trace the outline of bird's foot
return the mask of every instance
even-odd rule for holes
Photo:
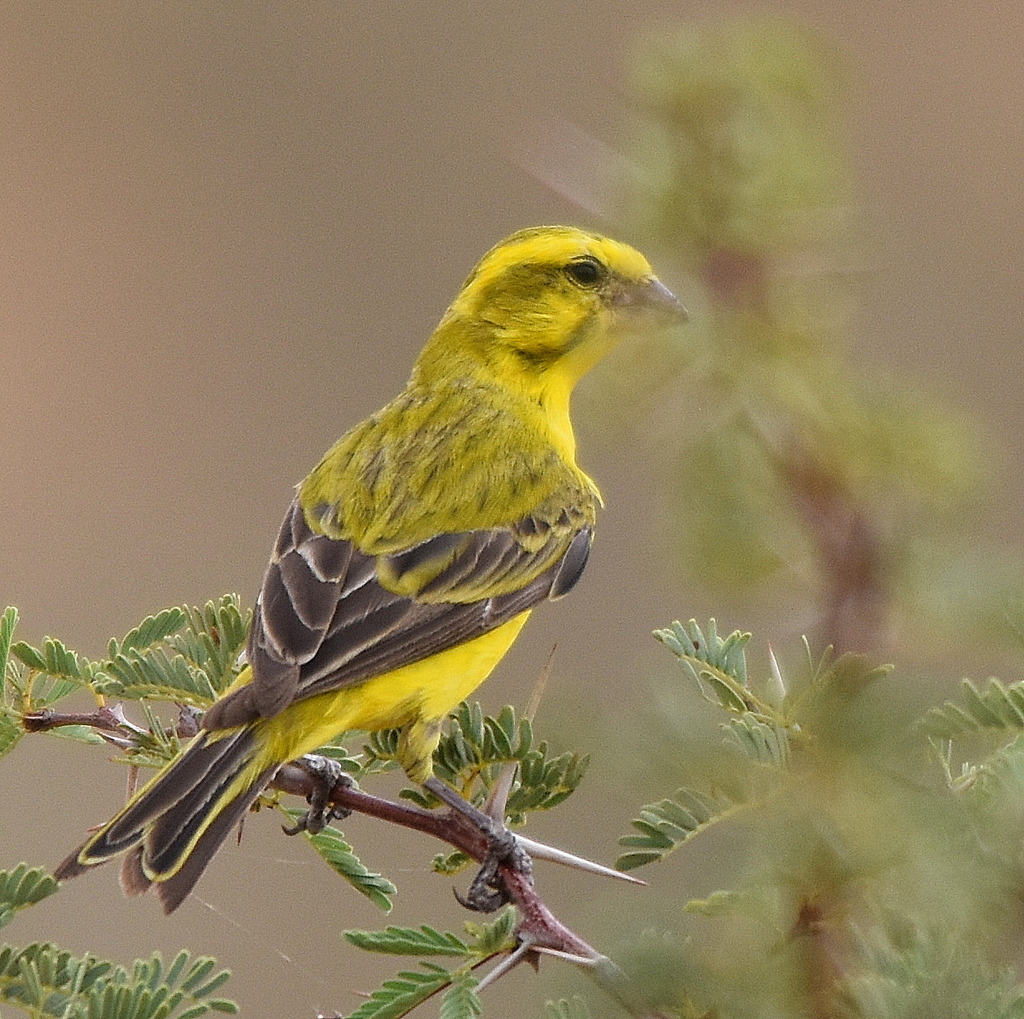
[[[286,834],[295,835],[303,831],[317,835],[331,820],[346,818],[352,811],[334,805],[329,801],[338,782],[349,789],[356,785],[355,780],[342,769],[338,762],[320,755],[307,754],[292,763],[306,772],[313,781],[313,788],[307,799],[310,808],[299,817],[293,826],[282,826]]]
[[[520,845],[515,835],[502,825],[499,832],[487,833],[489,848],[477,873],[464,896],[456,891],[455,896],[464,907],[476,911],[488,913],[496,910],[507,903],[510,897],[499,869],[502,865],[509,866],[532,882],[533,866],[531,857]]]
[[[432,776],[423,783],[425,788],[474,824],[487,840],[488,849],[480,868],[464,896],[456,892],[456,898],[464,907],[481,912],[493,912],[510,900],[499,870],[503,866],[509,866],[532,882],[533,865],[531,857],[523,848],[515,835],[505,825],[468,802],[438,778]]]

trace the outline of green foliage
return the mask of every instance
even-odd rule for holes
[[[659,861],[690,838],[715,823],[729,816],[735,810],[734,806],[693,790],[679,789],[673,798],[646,805],[641,810],[640,816],[631,822],[640,835],[620,837],[619,845],[631,847],[631,851],[620,856],[616,862],[617,869],[628,871],[646,864]]]
[[[15,629],[18,619],[18,611],[14,606],[8,606],[0,617],[0,676],[6,676],[9,655]]]
[[[730,719],[727,725],[727,731],[737,751],[765,765],[775,767],[785,765],[790,753],[790,746],[787,732],[779,726],[765,722],[749,711],[739,717]]]
[[[1024,826],[1024,735],[1021,684],[963,682],[961,698],[901,722],[872,708],[870,694],[889,671],[859,657],[805,652],[803,668],[784,668],[769,654],[764,668],[750,666],[750,635],[689,621],[658,630],[655,637],[677,658],[685,688],[712,706],[720,737],[713,759],[695,769],[695,781],[640,809],[617,866],[625,870],[661,861],[718,831],[750,846],[747,867],[732,888],[718,888],[676,903],[677,913],[717,926],[710,943],[726,949],[739,938],[741,969],[703,956],[700,938],[666,940],[656,952],[645,940],[632,975],[598,983],[630,988],[619,1000],[653,999],[658,1015],[748,1015],[755,1001],[804,1002],[823,943],[842,960],[842,978],[826,977],[828,1000],[854,1016],[911,1016],[962,988],[960,1016],[1024,1016],[1023,995],[979,933],[1005,923],[1024,881],[1018,841]],[[0,998],[33,1015],[83,1015],[190,1018],[233,1006],[213,996],[225,974],[214,975],[213,960],[137,963],[131,972],[90,957],[75,959],[49,944],[3,950]],[[11,649],[4,698],[8,717],[31,719],[26,703],[43,717],[70,688],[106,686],[118,660],[182,662],[206,674],[209,691],[228,678],[239,641],[241,614],[232,600],[198,610],[161,612],[109,647],[110,658],[97,665],[53,640],[33,649],[12,640],[15,613],[0,619],[0,646]],[[579,784],[587,759],[572,753],[555,754],[510,707],[489,718],[477,704],[460,705],[436,754],[437,773],[478,802],[507,788],[511,818],[558,804]],[[515,950],[517,914],[510,908],[489,924],[468,925],[460,936],[427,925],[345,933],[350,944],[371,952],[420,958],[419,967],[386,981],[352,1015],[352,1019],[384,1019],[406,1015],[436,995],[441,1016],[470,1018],[482,1014],[474,970]],[[116,711],[96,718],[133,763],[161,762],[177,751],[180,738],[155,716],[147,701],[167,695],[168,686],[148,682],[119,688],[139,695],[146,726],[134,725]],[[335,828],[306,838],[337,873],[386,911],[395,886],[363,865]],[[0,876],[0,924],[56,889],[52,877],[22,865]],[[362,776],[390,766],[398,736],[388,732],[372,735],[362,758],[350,755],[338,740],[326,748],[349,772]],[[564,1001],[548,1005],[549,1016],[586,1016],[589,1004]],[[468,861],[457,852],[436,862],[436,869],[452,871]],[[979,738],[996,743],[975,760]],[[430,798],[411,790],[406,794],[428,807]]]
[[[577,788],[585,773],[589,760],[587,756],[568,752],[551,757],[546,740],[535,743],[531,721],[517,717],[514,708],[506,705],[496,717],[485,716],[479,704],[464,702],[452,713],[448,732],[443,735],[434,756],[435,773],[461,792],[466,799],[479,804],[488,798],[507,767],[518,766],[506,802],[506,816],[510,824],[521,824],[530,811],[551,809],[561,803]],[[399,731],[393,729],[371,734],[366,750],[369,763],[393,761],[398,753]],[[402,796],[426,808],[437,806],[435,798],[420,789],[402,789]]]
[[[207,680],[205,673],[183,657],[169,655],[164,648],[151,648],[144,652],[132,650],[127,654],[119,654],[109,661],[104,676],[95,684],[98,692],[107,696],[132,700],[157,699],[190,704],[197,707],[206,707],[213,701],[216,693]]]
[[[0,1001],[36,1019],[194,1019],[211,1013],[237,1014],[235,1002],[212,996],[229,978],[227,970],[216,971],[214,960],[207,958],[192,959],[184,950],[166,968],[159,954],[135,962],[131,971],[89,956],[75,957],[51,944],[36,943],[19,950],[6,946],[0,949]]]
[[[199,610],[174,607],[162,611],[148,617],[130,631],[119,641],[112,637],[108,644],[108,654],[110,658],[135,650],[143,650],[168,638],[177,633],[190,615],[195,615]],[[222,599],[221,604],[231,602],[235,599]],[[207,613],[215,604],[211,602],[207,606]]]
[[[244,645],[248,618],[232,595],[198,608],[169,609],[147,618],[122,638],[109,641],[106,659],[89,660],[53,638],[36,647],[11,640],[17,615],[12,609],[0,621],[0,650],[11,648],[0,721],[9,722],[16,739],[27,729],[120,747],[126,764],[160,766],[175,757],[195,724],[195,709],[205,707],[236,674],[238,653]],[[546,742],[535,739],[532,724],[508,706],[495,717],[485,716],[478,704],[462,704],[455,712],[435,756],[436,773],[480,803],[502,784],[510,820],[521,822],[529,811],[557,806],[578,786],[586,769],[587,757],[572,753],[552,754]],[[386,983],[353,1014],[357,1017],[401,1016],[433,995],[440,995],[440,1014],[451,1019],[469,1019],[482,1012],[472,968],[512,950],[516,913],[508,909],[490,924],[467,924],[465,937],[440,933],[426,926],[418,930],[393,928],[374,933],[348,932],[349,941],[368,951],[426,956],[419,971],[402,973]],[[102,1017],[195,1017],[230,1005],[208,997],[214,988],[204,984],[189,998],[195,984],[190,971],[179,984],[181,962],[164,978],[156,961],[130,973],[91,958],[77,961],[49,945],[26,948],[17,965],[30,971],[30,988],[12,984],[10,997],[43,995],[73,1016],[101,999]],[[335,872],[386,912],[396,890],[391,882],[364,866],[336,828],[330,827],[306,839]],[[345,733],[321,750],[359,778],[393,767],[398,732],[371,733],[363,755],[353,755],[344,747]],[[0,878],[0,922],[57,887],[50,876],[22,867]],[[119,705],[101,707],[92,714],[61,711],[64,698],[85,688],[98,698],[116,697],[137,702],[145,724],[130,722]],[[153,703],[171,699],[183,708],[178,726],[170,726],[155,714]],[[453,871],[469,862],[462,853],[451,853],[443,865]],[[416,789],[403,792],[423,806],[434,805],[432,799]],[[47,987],[63,982],[73,986],[61,999]],[[301,812],[280,808],[292,822]],[[436,964],[436,956],[449,960],[447,967]]]
[[[390,912],[393,906],[392,897],[397,890],[394,884],[385,877],[366,868],[354,853],[351,845],[345,841],[340,830],[328,825],[318,833],[303,832],[306,838],[328,865],[354,888],[368,898],[384,912]],[[299,810],[288,809],[283,811],[293,825],[303,812]]]
[[[352,733],[343,733],[330,742],[316,749],[315,755],[326,757],[338,764],[346,774],[361,777],[374,772],[375,760],[368,760],[357,754],[351,754],[345,745]],[[385,770],[390,766],[390,762],[385,762],[379,770]]]
[[[645,235],[663,239],[682,251],[715,242],[740,251],[758,251],[770,246],[793,245],[828,210],[846,196],[848,172],[837,140],[837,55],[797,22],[773,16],[728,21],[720,25],[652,36],[635,62],[634,95],[645,117],[638,140],[643,176],[634,180],[634,214],[645,228]]]
[[[990,808],[1005,814],[1013,803],[1024,803],[1024,736],[1018,736],[1009,743],[996,748],[981,761],[974,763],[962,762],[960,775],[954,780],[950,774],[950,787],[964,794],[966,802],[976,805],[980,809]],[[944,757],[948,774],[952,751],[950,744]]]
[[[218,696],[234,679],[238,671],[238,659],[245,647],[252,616],[251,610],[242,611],[238,595],[227,595],[215,602],[207,602],[203,608],[191,607],[184,610],[187,616],[185,629],[173,632],[167,639],[168,645],[185,659],[202,669],[210,685]]]
[[[345,937],[353,944],[366,951],[403,955],[448,956],[465,956],[468,950],[466,942],[461,938],[451,933],[438,931],[425,925],[419,928],[402,928],[390,926],[382,931],[345,931]]]
[[[439,931],[427,925],[416,928],[409,928],[390,926],[381,931],[346,930],[343,935],[351,943],[364,950],[386,954],[458,957],[468,961],[478,961],[508,947],[511,942],[515,919],[515,910],[505,909],[496,919],[488,923],[466,923],[465,928],[467,937],[461,937],[452,933]]]
[[[710,700],[732,711],[745,712],[755,707],[747,687],[745,647],[751,636],[736,631],[723,639],[718,636],[716,622],[711,620],[706,636],[693,619],[685,626],[676,620],[669,628],[655,631],[654,636],[669,648],[684,665]]]
[[[473,989],[477,981],[470,973],[474,967],[514,947],[512,935],[516,917],[514,910],[506,909],[491,923],[465,925],[466,937],[440,931],[425,925],[419,928],[390,927],[374,932],[348,930],[343,934],[350,943],[367,951],[404,956],[441,957],[459,962],[449,969],[434,963],[422,962],[420,971],[403,971],[375,991],[364,1004],[345,1019],[398,1019],[438,992],[447,989],[439,1014],[446,1019],[469,1019],[482,1013],[480,1001]]]
[[[963,706],[951,700],[930,709],[920,723],[921,731],[938,739],[949,739],[984,730],[1001,730],[1024,731],[1024,682],[1019,681],[1008,686],[991,677],[981,690],[970,680],[965,678],[962,682]]]
[[[232,595],[198,608],[171,609],[150,618],[126,636],[119,646],[111,640],[103,674],[93,685],[97,692],[109,696],[134,700],[165,700],[201,708],[208,707],[236,676],[238,656],[244,648],[251,613],[243,613],[237,596]]]
[[[0,946],[0,1003],[34,1019],[194,1019],[211,1013],[236,1014],[239,1007],[232,1001],[215,995],[229,979],[229,971],[217,970],[215,960],[207,957],[193,958],[183,950],[166,967],[159,952],[127,969],[88,954],[79,958],[51,943],[33,943],[21,948],[10,945]],[[12,921],[17,914],[59,891],[58,882],[45,870],[21,864],[9,871],[0,871],[0,927]]]
[[[148,701],[141,701],[140,707],[146,723],[145,728],[133,725],[125,719],[122,723],[122,729],[131,734],[123,738],[116,738],[112,741],[125,747],[124,754],[115,759],[134,766],[159,768],[170,762],[179,754],[190,733],[195,731],[197,716],[186,707],[181,708],[179,722],[184,723],[185,736],[180,736],[176,728],[164,724]]]
[[[422,963],[421,971],[401,971],[373,992],[362,1006],[344,1019],[397,1019],[408,1014],[419,1005],[445,988],[451,986],[454,978],[450,971],[431,963]]]
[[[684,689],[710,706],[720,739],[706,762],[694,761],[692,781],[639,810],[617,866],[625,870],[661,861],[709,838],[748,848],[733,885],[674,900],[675,916],[714,926],[714,933],[621,945],[626,972],[606,958],[584,969],[633,1015],[746,1016],[768,1001],[780,1016],[799,1014],[817,980],[836,1015],[896,1017],[923,1014],[961,987],[957,1016],[1024,1016],[1014,974],[999,961],[997,929],[1012,926],[1013,905],[1024,886],[1019,840],[1024,827],[1024,745],[1019,684],[964,682],[961,698],[928,711],[921,720],[875,708],[873,694],[889,671],[856,656],[812,655],[805,642],[802,666],[783,668],[771,653],[762,668],[750,664],[750,635],[689,621],[658,630],[655,637],[675,656]],[[234,1006],[213,996],[226,974],[215,974],[212,960],[177,960],[165,970],[157,957],[127,970],[91,957],[75,959],[51,945],[33,945],[1,955],[0,998],[33,1016],[194,1017]],[[517,950],[519,915],[508,908],[493,921],[450,933],[428,925],[345,932],[348,943],[364,951],[418,959],[418,966],[386,980],[349,1019],[405,1017],[436,996],[439,1015],[469,1019],[482,1014],[475,970]],[[571,753],[556,755],[510,707],[489,718],[477,704],[461,705],[435,757],[438,773],[478,802],[507,788],[511,817],[558,804],[578,785],[587,759]],[[241,618],[230,600],[197,611],[161,613],[109,647],[111,658],[152,654],[155,639],[168,660],[187,654],[193,667],[210,671],[210,690],[227,674],[219,634]],[[6,640],[11,652],[5,703],[16,718],[24,703],[53,705],[52,691],[79,670],[73,686],[106,683],[111,674],[52,640],[29,650],[10,639],[15,616],[7,614]],[[146,725],[136,726],[115,711],[96,718],[133,763],[165,760],[181,740],[155,716],[147,701],[165,692],[151,683],[141,703]],[[307,838],[334,871],[386,911],[395,886],[363,865],[335,827]],[[22,865],[0,876],[0,924],[56,890],[52,877]],[[351,756],[338,740],[325,749],[350,772],[362,777],[390,766],[398,734],[373,734],[362,757]],[[589,1015],[593,1004],[566,1000],[547,1005],[548,1016],[572,1019]],[[434,865],[448,872],[466,864],[467,857],[454,852]],[[819,973],[824,947],[841,963]],[[994,744],[976,758],[980,738]]]
[[[89,660],[57,640],[47,637],[39,647],[11,639],[18,614],[9,608],[0,622],[0,655],[5,663],[3,712],[0,716],[0,754],[12,747],[24,718],[51,709],[76,690],[87,689],[96,696],[142,701],[168,701],[201,709],[209,706],[236,675],[238,656],[244,647],[250,615],[242,612],[237,596],[228,595],[201,608],[170,608],[148,617],[121,638],[109,640],[106,659]],[[80,729],[67,729],[60,735],[96,740]]]
[[[771,654],[763,677],[749,663],[747,634],[719,635],[713,622],[703,629],[692,621],[656,633],[677,658],[686,687],[712,705],[721,740],[704,762],[692,758],[687,764],[706,780],[642,808],[618,866],[624,869],[660,861],[700,840],[729,848],[736,883],[673,905],[709,927],[705,933],[666,915],[663,939],[654,931],[622,947],[619,959],[665,1015],[803,1015],[810,1008],[846,1019],[909,1019],[917,1016],[1024,1017],[1024,986],[1005,960],[1019,934],[1018,902],[1024,890],[1020,840],[1024,825],[1024,737],[1017,684],[963,682],[960,698],[927,711],[923,718],[893,704],[899,687],[879,682],[891,672],[860,657],[806,654],[803,670],[783,670]],[[977,760],[979,740],[991,745]]]
[[[688,392],[696,374],[706,418],[679,428],[673,463],[673,551],[686,572],[711,589],[773,608],[783,595],[804,598],[810,581],[824,606],[845,605],[847,613],[824,618],[822,640],[844,648],[869,646],[853,638],[878,624],[871,614],[879,596],[942,633],[950,626],[994,639],[1005,596],[1024,584],[1024,565],[1016,550],[987,548],[973,528],[991,445],[961,413],[916,391],[911,379],[888,379],[849,361],[843,348],[858,273],[848,148],[841,127],[845,75],[834,47],[797,20],[764,12],[654,34],[637,47],[632,66],[633,135],[621,187],[623,225],[656,260],[683,266],[692,276],[685,288],[694,316],[685,333]],[[930,634],[917,630],[917,646]]]
[[[34,904],[54,893],[58,886],[54,878],[41,868],[29,868],[27,864],[22,863],[10,871],[0,871],[0,927],[4,926],[14,918],[16,912]]]
[[[0,712],[0,758],[10,752],[16,745],[23,735],[23,731],[9,714]]]
[[[481,1014],[483,1010],[480,1000],[474,990],[476,983],[475,979],[468,973],[461,973],[452,983],[442,1000],[439,1019],[470,1019]]]
[[[742,763],[730,765],[718,775],[730,777],[731,793],[682,788],[671,797],[645,806],[632,824],[639,834],[621,837],[618,844],[630,849],[615,862],[620,870],[630,870],[661,860],[698,834],[743,810],[762,791],[786,782],[793,753],[816,736],[815,729],[833,712],[836,704],[887,673],[887,667],[875,667],[855,656],[834,657],[828,652],[816,662],[808,658],[808,677],[796,691],[791,693],[773,655],[767,677],[756,685],[749,682],[746,649],[751,635],[737,631],[721,637],[713,619],[704,630],[692,619],[684,625],[678,621],[654,634],[675,656],[703,698],[727,716],[718,726],[725,736],[724,744]]]
[[[9,658],[14,632],[18,619],[17,608],[8,606],[0,617],[0,681],[3,685],[3,694],[0,703],[0,758],[12,750],[24,733],[15,720],[17,708],[14,702],[14,696],[17,690],[12,681],[16,678],[17,672]]]
[[[855,1014],[880,1019],[915,1019],[922,1016],[941,1016],[953,1019],[1021,1019],[1024,1015],[1024,989],[1009,968],[988,963],[976,947],[947,931],[920,931],[897,920],[884,927],[860,934],[857,947],[862,968],[845,983],[845,997]]]
[[[796,710],[800,702],[788,697],[785,683],[774,659],[771,672],[759,688],[755,689],[748,684],[746,649],[751,634],[736,631],[724,637],[719,636],[715,620],[709,621],[706,634],[692,618],[686,625],[676,621],[668,628],[656,630],[653,635],[672,652],[707,701],[725,711],[731,717],[721,724],[737,751],[761,763],[772,766],[784,763],[790,753],[790,741],[801,739]],[[811,687],[820,687],[829,675],[827,662],[822,661]]]

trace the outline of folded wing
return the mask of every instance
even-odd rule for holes
[[[250,683],[217,702],[204,718],[204,728],[217,729],[273,716],[293,701],[361,682],[428,657],[486,633],[543,600],[561,597],[574,586],[586,565],[593,533],[584,513],[561,512],[554,521],[529,517],[511,526],[440,534],[409,548],[382,556],[365,555],[348,542],[312,531],[297,500],[286,515],[262,588],[246,652],[254,674]]]

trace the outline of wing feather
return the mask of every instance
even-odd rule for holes
[[[246,654],[254,672],[250,683],[217,702],[205,716],[204,728],[222,728],[274,715],[295,700],[358,683],[425,658],[486,633],[547,598],[561,597],[576,582],[585,564],[592,531],[585,514],[562,515],[553,523],[531,517],[512,526],[442,534],[400,552],[375,557],[361,552],[348,541],[313,532],[297,499],[289,509],[261,590]]]

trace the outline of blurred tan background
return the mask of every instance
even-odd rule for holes
[[[566,124],[614,148],[628,124],[624,70],[635,35],[758,6],[626,1],[369,4],[338,0],[145,4],[7,2],[0,10],[3,166],[0,176],[0,347],[4,366],[0,600],[20,607],[24,638],[52,633],[88,655],[156,609],[236,590],[251,600],[291,488],[338,434],[400,389],[416,352],[473,263],[492,242],[519,226],[565,221],[612,229],[539,179],[535,167],[557,165],[568,178],[592,179],[591,150],[575,150]],[[1014,541],[1021,530],[1022,419],[1020,336],[1024,306],[1021,185],[1024,8],[1014,0],[986,4],[793,1],[784,8],[834,40],[849,65],[848,120],[865,251],[851,357],[872,372],[910,373],[990,430],[997,480],[979,540]],[[610,859],[643,790],[615,786],[600,739],[617,709],[651,696],[646,678],[666,664],[648,632],[675,617],[718,615],[722,628],[755,625],[672,575],[649,549],[657,532],[657,454],[636,431],[606,430],[593,414],[580,421],[581,461],[601,482],[608,505],[593,562],[577,594],[539,617],[482,696],[487,707],[523,701],[554,642],[560,643],[546,709],[553,738],[572,721],[565,745],[594,753],[595,782],[534,834]],[[255,1017],[351,1010],[381,972],[339,942],[339,929],[386,922],[266,818],[253,819],[241,847],[227,847],[181,913],[165,920],[153,900],[122,901],[112,868],[82,880],[4,931],[17,942],[54,936],[67,948],[129,959],[157,948],[213,953],[237,974],[227,989]],[[0,864],[57,862],[89,824],[106,818],[121,796],[121,775],[91,748],[25,740],[5,768]],[[463,923],[446,881],[425,873],[433,847],[356,818],[344,826],[371,866],[382,868],[405,892],[389,922]],[[594,899],[591,882],[540,873],[554,907],[585,936],[615,915],[642,914],[645,891]],[[562,975],[519,972],[498,989],[490,1015],[532,1014]],[[651,879],[686,881],[681,861]],[[799,624],[769,620],[788,639]]]

